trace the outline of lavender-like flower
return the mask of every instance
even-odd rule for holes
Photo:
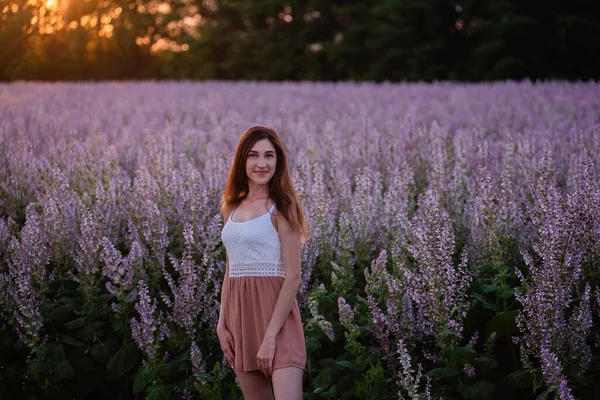
[[[462,260],[458,268],[453,267],[452,258],[454,251],[454,235],[448,214],[440,208],[438,193],[430,189],[422,196],[418,213],[411,222],[412,230],[412,243],[407,247],[417,264],[417,270],[414,271],[404,266],[398,267],[404,275],[404,287],[415,314],[412,319],[419,322],[411,327],[411,334],[414,338],[423,339],[427,337],[437,338],[448,333],[457,340],[461,338],[462,330],[462,322],[468,309],[467,293],[472,277],[467,267],[466,251],[463,253]]]
[[[312,317],[308,324],[314,325],[319,327],[331,341],[334,341],[335,337],[332,324],[325,317],[319,313],[318,306],[318,298],[319,294],[325,292],[325,288],[321,283],[321,286],[316,289],[315,293],[313,293],[309,296],[307,304]]]
[[[7,223],[5,219],[6,218],[0,217],[0,257],[3,257],[5,253],[9,243],[11,236],[11,234]]]
[[[118,242],[122,227],[127,222],[127,203],[122,200],[128,199],[131,194],[131,179],[120,168],[115,171],[106,188],[100,183],[96,184],[95,197],[95,201],[92,207],[93,218],[97,225],[100,232],[105,236],[113,243]]]
[[[194,374],[198,371],[204,371],[206,367],[206,361],[203,357],[202,353],[196,342],[197,341],[192,341],[191,345],[190,350],[191,361],[194,369]]]
[[[407,241],[410,233],[409,212],[413,206],[411,199],[412,194],[410,188],[414,181],[412,169],[405,160],[391,175],[391,181],[384,196],[383,201],[382,220],[385,231],[386,243],[390,243],[392,257],[395,262],[399,262],[400,253]]]
[[[591,297],[591,288],[583,282],[582,264],[583,254],[578,242],[574,242],[578,227],[573,225],[573,220],[563,202],[561,194],[553,179],[541,180],[534,193],[535,198],[533,222],[539,238],[532,247],[539,257],[540,262],[535,262],[532,256],[525,250],[521,251],[530,275],[527,280],[519,270],[516,271],[526,290],[524,294],[517,290],[514,295],[523,306],[517,317],[517,324],[522,334],[518,341],[524,367],[535,371],[535,361],[540,353],[541,371],[549,385],[558,388],[564,378],[562,374],[563,368],[573,369],[582,374],[588,367],[591,361],[591,350],[587,341],[592,324],[592,318],[590,309]],[[580,298],[579,302],[574,301],[576,297]]]
[[[567,197],[567,207],[569,214],[569,222],[572,229],[573,241],[581,252],[581,261],[585,281],[597,281],[600,276],[598,272],[600,266],[600,188],[593,161],[587,156],[583,161],[580,168],[583,171],[579,174],[574,174],[573,183],[574,189]]]
[[[302,281],[298,291],[297,297],[299,306],[302,307],[306,302],[314,266],[319,255],[318,244],[313,238],[309,238],[306,243],[303,244],[301,250],[301,273]]]
[[[75,249],[72,250],[72,257],[75,262],[77,273],[76,275],[71,275],[73,279],[88,290],[93,288],[98,277],[98,267],[100,256],[100,250],[101,246],[98,225],[93,217],[92,213],[87,210],[83,212],[81,222],[81,230],[77,235]]]
[[[52,256],[58,265],[64,264],[64,260],[70,257],[74,249],[74,246],[79,228],[81,216],[84,210],[84,206],[81,200],[71,188],[66,178],[61,170],[54,166],[51,172],[51,181],[44,187],[45,192],[41,200],[42,210],[43,208],[42,221],[44,231],[49,241],[50,247],[52,251]]]
[[[475,377],[475,369],[472,364],[466,363],[468,364],[465,364],[463,369],[467,376],[472,377],[470,378]]]
[[[163,315],[162,311],[157,310],[157,304],[156,299],[151,298],[146,285],[142,279],[138,283],[138,301],[135,306],[135,308],[139,315],[139,321],[135,316],[131,320],[132,337],[139,349],[145,353],[148,358],[154,358],[161,342],[165,339],[171,336],[171,332],[165,322],[163,322]]]
[[[101,259],[104,266],[102,271],[102,275],[107,278],[105,286],[109,293],[114,295],[119,303],[113,303],[112,306],[113,311],[120,312],[122,304],[133,302],[137,296],[136,289],[134,282],[134,277],[143,278],[139,272],[139,267],[138,263],[140,258],[143,258],[142,251],[138,241],[134,242],[129,254],[127,257],[122,257],[121,253],[114,247],[107,237],[101,239]]]
[[[339,317],[340,323],[347,329],[346,335],[350,334],[351,335],[358,331],[358,327],[354,324],[354,320],[355,314],[352,308],[346,301],[343,297],[338,297],[338,307]]]
[[[473,348],[475,347],[479,338],[479,332],[476,330],[473,334],[471,339],[469,342],[469,346]]]
[[[408,393],[408,398],[412,400],[422,400],[431,398],[431,389],[430,378],[426,376],[426,383],[423,388],[424,392],[421,394],[421,381],[423,378],[423,368],[421,364],[417,364],[417,370],[415,371],[412,366],[412,360],[406,347],[403,340],[399,338],[397,346],[398,361],[400,366],[397,384],[401,389],[398,393],[399,399],[404,399],[404,392]]]
[[[168,245],[167,226],[162,213],[157,204],[148,199],[144,202],[145,218],[142,222],[142,227],[141,231],[149,249],[152,260],[154,263],[154,268],[150,269],[150,274],[157,274],[156,270],[160,272],[165,265],[166,250]]]
[[[190,314],[168,315],[175,328],[214,331],[224,263],[219,205],[234,147],[242,130],[252,122],[272,120],[288,150],[290,168],[312,234],[302,249],[303,280],[298,301],[309,310],[308,322],[331,334],[331,315],[321,315],[313,298],[321,280],[332,276],[332,290],[344,298],[356,295],[356,267],[377,258],[365,274],[367,284],[362,306],[369,311],[373,334],[399,378],[404,368],[395,353],[402,338],[415,366],[422,357],[435,364],[441,343],[451,346],[461,340],[467,303],[464,294],[472,277],[466,266],[466,253],[455,266],[456,248],[468,248],[469,264],[487,263],[494,268],[485,279],[512,284],[507,268],[525,263],[517,296],[521,305],[519,345],[524,366],[539,373],[560,398],[571,398],[576,382],[567,382],[566,371],[584,374],[595,351],[593,318],[600,308],[597,285],[600,274],[600,230],[598,84],[553,82],[468,85],[441,84],[240,84],[144,84],[121,82],[117,84],[55,85],[52,90],[29,83],[0,84],[0,247],[0,314],[33,347],[43,334],[40,308],[52,277],[72,273],[83,285],[101,269],[108,289],[118,300],[114,307],[139,302],[136,282],[142,280],[163,299],[161,311],[168,313],[176,306]],[[541,347],[558,360],[563,375],[542,366]],[[348,304],[337,305],[341,320],[350,321]],[[493,331],[484,345],[485,354],[493,356]],[[158,304],[152,298],[154,322],[158,325]],[[261,113],[246,104],[259,98]],[[136,315],[140,339],[144,331],[141,317]],[[184,248],[188,235],[193,236],[193,249]],[[91,90],[103,107],[88,101]],[[186,346],[194,342],[206,353],[196,334]]]
[[[0,289],[3,289],[3,293],[0,297],[0,301],[6,305],[6,312],[16,323],[14,327],[22,341],[32,348],[39,343],[41,330],[43,323],[40,311],[40,300],[47,291],[50,277],[47,269],[52,255],[48,242],[48,238],[43,228],[43,221],[32,205],[26,209],[26,222],[20,233],[20,241],[14,236],[10,239],[4,255],[8,268],[6,273],[0,273]],[[5,230],[4,235],[4,244],[8,238]]]
[[[207,294],[206,283],[201,280],[202,276],[201,271],[196,264],[193,258],[194,237],[191,226],[184,227],[185,249],[182,261],[170,254],[170,259],[177,277],[175,278],[165,269],[163,269],[163,275],[172,293],[172,298],[166,295],[162,297],[170,309],[170,318],[172,322],[184,328],[189,336],[193,338],[198,324],[197,319],[198,315],[211,308],[211,304],[207,301]]]
[[[354,244],[355,252],[364,257],[363,254],[370,254],[373,249],[381,247],[383,240],[383,236],[378,224],[381,205],[381,185],[379,173],[366,168],[358,171],[355,176],[355,181],[356,189],[353,194],[353,198],[350,204],[350,220],[351,236]]]

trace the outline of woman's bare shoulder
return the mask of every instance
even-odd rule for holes
[[[223,217],[223,224],[225,224],[229,218],[230,214],[231,214],[231,210],[222,210],[222,213],[221,213]]]
[[[279,233],[284,232],[288,232],[292,231],[292,226],[290,222],[284,214],[280,211],[276,207],[271,218],[272,218],[273,224],[275,225],[276,229]],[[291,209],[292,219],[297,215],[296,210],[293,206]]]
[[[278,223],[281,217],[281,214],[278,209],[276,205],[276,202],[273,201],[268,208],[270,209],[273,208],[273,211],[271,215],[271,220],[276,231],[279,231],[279,225]]]

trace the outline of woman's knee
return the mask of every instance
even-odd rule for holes
[[[237,377],[244,396],[244,400],[273,400],[273,393],[269,379],[265,377],[262,373],[252,372],[236,372]]]
[[[290,400],[301,400],[303,395],[302,390],[303,370],[300,368],[291,366],[289,367],[279,368],[274,370],[272,379],[275,398],[275,400],[283,400],[281,399]]]

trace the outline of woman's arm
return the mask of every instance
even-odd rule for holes
[[[275,338],[289,314],[294,303],[301,281],[301,256],[300,247],[301,237],[299,232],[292,232],[290,224],[286,221],[278,221],[279,235],[281,244],[282,258],[286,276],[277,300],[273,313],[264,336]]]
[[[229,274],[229,265],[227,253],[226,254],[226,268],[223,281],[221,293],[218,327],[226,327],[225,318],[225,311],[226,306],[227,292],[229,285],[228,286]]]
[[[296,300],[296,296],[301,282],[301,233],[293,231],[291,226],[287,220],[282,216],[276,216],[276,224],[281,244],[282,258],[286,276],[278,297],[276,303],[272,316],[266,330],[261,347],[257,356],[261,368],[267,377],[272,374],[273,358],[276,342],[276,337],[291,311],[292,306]]]
[[[233,337],[226,324],[225,311],[227,307],[227,303],[229,283],[229,262],[227,252],[226,253],[226,268],[222,285],[220,306],[219,315],[219,319],[217,327],[217,335],[223,352],[226,359],[232,366],[235,365],[235,358]],[[228,218],[228,215],[225,215],[225,222]]]

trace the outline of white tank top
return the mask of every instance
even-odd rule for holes
[[[269,276],[286,277],[281,256],[281,246],[278,233],[272,225],[271,216],[276,206],[273,205],[268,213],[248,221],[242,222],[236,222],[231,219],[231,213],[221,233],[221,238],[227,251],[229,263],[229,277],[262,276]]]

